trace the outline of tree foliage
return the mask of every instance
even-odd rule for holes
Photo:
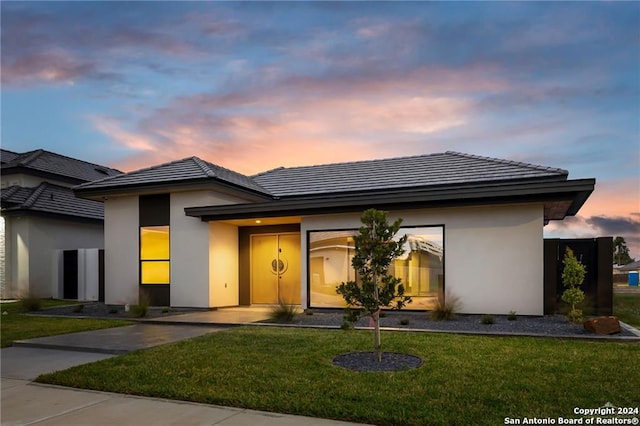
[[[404,295],[405,289],[400,279],[388,273],[393,260],[404,253],[403,247],[407,240],[406,235],[397,240],[393,240],[400,227],[402,220],[398,219],[392,224],[388,223],[387,212],[370,209],[364,212],[361,218],[362,225],[359,229],[358,234],[354,236],[355,246],[355,254],[352,260],[352,265],[357,275],[357,281],[342,282],[335,291],[342,296],[350,308],[355,308],[352,312],[354,319],[364,315],[370,316],[374,324],[374,345],[379,361],[381,357],[381,351],[379,323],[379,317],[380,309],[384,307],[396,309],[402,309],[406,304],[411,302],[411,298]]]
[[[580,288],[584,280],[586,272],[586,268],[575,256],[571,249],[567,246],[563,262],[564,266],[562,274],[562,280],[563,284],[566,289],[561,296],[562,301],[571,305],[570,310],[567,315],[569,320],[576,323],[581,322],[583,318],[582,310],[576,308],[576,306],[583,302],[585,298],[585,294]]]
[[[614,251],[613,252],[613,263],[619,265],[625,265],[633,262],[635,260],[630,257],[629,250],[626,243],[625,239],[621,236],[617,236],[613,242]]]

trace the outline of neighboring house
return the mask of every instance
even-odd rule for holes
[[[37,150],[24,153],[17,153],[2,149],[0,158],[1,186],[1,212],[0,226],[3,242],[0,276],[2,280],[1,293],[2,298],[20,297],[31,294],[43,297],[63,297],[61,257],[60,250],[95,249],[102,249],[104,244],[103,217],[103,203],[75,197],[71,187],[82,183],[120,174],[120,171],[42,150]],[[97,294],[85,294],[79,293],[76,298],[96,298]]]
[[[635,261],[628,264],[614,267],[614,282],[622,282],[626,283],[631,286],[637,286],[639,281],[640,269],[640,261]]]
[[[204,308],[262,304],[289,303],[309,307],[342,307],[344,303],[334,287],[354,277],[350,264],[354,249],[353,237],[359,227],[362,210],[372,207],[389,211],[390,219],[403,218],[401,233],[409,236],[405,254],[394,262],[394,273],[401,278],[414,301],[409,309],[429,309],[442,291],[460,297],[463,313],[478,313],[542,315],[544,311],[543,264],[543,225],[576,214],[594,189],[595,179],[569,180],[566,170],[451,152],[429,155],[291,168],[279,168],[248,177],[193,157],[79,185],[74,189],[78,197],[105,202],[105,233],[106,303],[136,303],[142,290],[151,296],[152,304]]]

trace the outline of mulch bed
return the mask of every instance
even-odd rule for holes
[[[353,352],[337,356],[333,360],[333,364],[337,366],[356,371],[396,371],[407,370],[420,367],[423,363],[421,358],[412,355],[399,353],[383,352],[381,357],[381,361],[379,362],[374,352]]]

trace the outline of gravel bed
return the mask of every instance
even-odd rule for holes
[[[430,319],[428,312],[392,311],[384,312],[386,316],[381,318],[381,327],[386,328],[444,331],[478,333],[492,332],[548,336],[595,336],[580,325],[571,324],[562,315],[550,315],[539,317],[518,315],[516,320],[509,321],[505,315],[494,315],[494,324],[481,324],[482,315],[458,315],[455,319],[444,321],[435,321]],[[88,317],[118,319],[129,319],[134,318],[131,312],[125,312],[124,305],[107,305],[95,302],[82,303],[82,310],[77,310],[78,305],[48,308],[30,314],[53,315],[76,317]],[[302,313],[295,316],[294,321],[288,324],[307,326],[323,326],[338,327],[343,324],[343,310],[315,310],[312,316]],[[152,319],[193,312],[202,312],[208,309],[188,308],[168,308],[150,307],[144,319]],[[359,327],[369,327],[369,317],[363,317],[354,326]],[[634,335],[622,328],[622,332],[613,336],[625,336],[634,337]],[[275,323],[267,319],[264,323]],[[408,324],[400,324],[406,320]]]
[[[495,324],[485,324],[481,323],[482,315],[457,315],[455,319],[443,321],[435,321],[430,318],[428,312],[411,312],[407,311],[401,312],[387,312],[385,317],[381,317],[381,327],[386,328],[410,329],[478,333],[492,332],[548,336],[595,336],[583,328],[582,324],[576,325],[570,323],[562,315],[532,316],[517,316],[515,320],[508,320],[507,315],[493,315]],[[313,315],[299,314],[294,318],[292,324],[312,326],[340,326],[343,322],[343,312],[314,311]],[[363,317],[354,326],[359,327],[369,327],[369,317]],[[634,336],[633,334],[623,329],[617,336]],[[400,324],[404,320],[409,324]]]
[[[132,306],[129,312],[125,312],[125,307],[121,305],[106,305],[102,303],[92,302],[75,305],[46,308],[40,311],[30,312],[30,314],[41,315],[54,315],[74,317],[87,317],[117,319],[130,319],[134,318]],[[145,318],[150,319],[192,312],[199,312],[203,311],[202,309],[188,308],[175,308],[149,307]],[[81,305],[82,309],[77,308]]]

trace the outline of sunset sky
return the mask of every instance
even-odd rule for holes
[[[568,169],[570,179],[597,178],[596,189],[577,217],[545,226],[545,237],[625,236],[633,257],[640,258],[640,2],[436,2],[432,3],[338,2],[319,3],[261,2],[1,2],[2,11],[2,148],[20,152],[40,148],[127,171],[194,155],[248,175],[277,167],[424,154],[451,150]]]

